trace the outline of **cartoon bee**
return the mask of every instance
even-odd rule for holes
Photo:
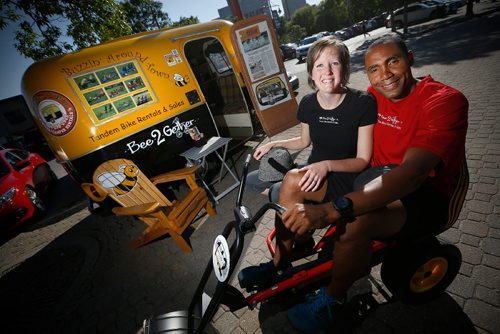
[[[187,76],[183,77],[183,76],[177,73],[175,73],[173,77],[175,81],[175,85],[179,87],[182,87],[189,83],[189,79]]]
[[[138,167],[135,165],[127,165],[125,164],[120,166],[119,170],[116,172],[105,172],[99,175],[97,179],[102,186],[106,188],[112,188],[116,196],[122,196],[133,190],[137,182],[139,171]]]

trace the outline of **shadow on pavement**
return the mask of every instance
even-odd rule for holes
[[[0,309],[2,313],[1,328],[6,333],[20,332],[53,333],[131,333],[133,328],[139,328],[143,320],[150,315],[186,308],[208,257],[202,250],[207,249],[213,240],[208,232],[199,231],[190,237],[194,247],[194,253],[182,253],[170,238],[163,239],[138,249],[130,249],[127,244],[142,232],[144,225],[131,218],[88,216],[37,253],[0,278]]]
[[[434,64],[453,64],[461,60],[478,59],[493,51],[500,50],[500,24],[498,16],[488,15],[499,10],[500,10],[500,5],[494,3],[489,11],[487,10],[482,13],[471,18],[465,18],[463,13],[455,17],[435,22],[409,27],[409,32],[407,36],[401,35],[407,42],[409,47],[415,54],[416,64],[413,66],[417,68],[425,65]],[[351,54],[351,74],[360,71],[364,71],[364,55],[371,41],[367,40]],[[441,31],[440,29],[451,25],[457,25],[451,34],[449,30]],[[390,33],[389,29],[386,33]],[[432,35],[428,33],[432,31]]]
[[[142,223],[130,217],[89,215],[57,237],[41,250],[24,261],[0,278],[0,328],[7,333],[136,333],[145,318],[169,312],[187,309],[195,289],[210,258],[213,241],[233,216],[232,207],[237,194],[233,191],[224,200],[231,204],[218,207],[218,215],[214,217],[201,217],[187,234],[193,247],[193,253],[183,253],[169,236],[137,249],[128,248],[129,243],[140,235],[146,226]],[[248,197],[256,206],[264,204],[265,196]]]
[[[431,302],[419,306],[405,304],[399,301],[394,301],[381,304],[375,307],[361,324],[356,325],[354,333],[392,333],[396,334],[411,333],[436,333],[445,334],[460,333],[466,334],[478,333],[470,319],[463,311],[453,298],[446,293],[443,294]]]
[[[380,303],[375,300],[372,293],[365,293],[353,297],[345,305],[336,316],[336,319],[327,333],[344,334],[356,333],[361,334],[384,334],[388,333],[397,334],[419,333],[452,334],[458,333],[469,334],[477,333],[474,325],[458,304],[448,294],[444,293],[433,301],[419,306],[405,304],[399,301]],[[260,325],[263,333],[298,333],[290,324],[286,318],[286,310],[290,305],[290,300],[284,303],[272,302],[261,305],[259,316]]]
[[[47,215],[44,219],[33,226],[46,226],[57,222],[69,216],[85,207],[87,204],[87,198],[80,186],[69,176],[65,175],[64,177],[60,178],[56,184],[50,189],[46,197]]]

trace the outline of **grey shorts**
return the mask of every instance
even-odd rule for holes
[[[445,195],[439,192],[428,183],[424,183],[421,187],[414,192],[402,198],[401,201],[405,208],[407,217],[404,226],[394,238],[401,241],[413,239],[414,240],[439,233],[448,221],[450,199]]]
[[[407,215],[406,221],[403,228],[393,237],[398,240],[402,240],[417,239],[438,233],[448,221],[450,199],[445,195],[439,192],[428,182],[424,182],[419,189],[401,199]],[[371,168],[361,173],[355,181],[355,188],[357,189],[377,177],[389,171],[397,165],[387,165]]]

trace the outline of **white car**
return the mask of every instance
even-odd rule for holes
[[[309,49],[313,43],[322,37],[323,37],[323,33],[320,33],[306,37],[302,40],[301,40],[299,45],[296,49],[296,58],[300,61],[301,61],[306,57],[309,50]]]
[[[422,3],[412,3],[407,6],[407,21],[408,25],[416,23],[434,19],[440,17],[444,17],[446,14],[446,9],[434,5],[430,5]],[[392,16],[388,15],[386,19],[386,28],[391,28],[393,23],[396,29],[403,27],[404,19],[404,12],[405,8],[402,7],[395,10]]]

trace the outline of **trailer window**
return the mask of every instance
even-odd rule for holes
[[[222,46],[218,41],[214,40],[209,42],[204,45],[204,53],[206,57],[209,61],[213,69],[220,75],[230,71],[232,71],[232,67]]]

